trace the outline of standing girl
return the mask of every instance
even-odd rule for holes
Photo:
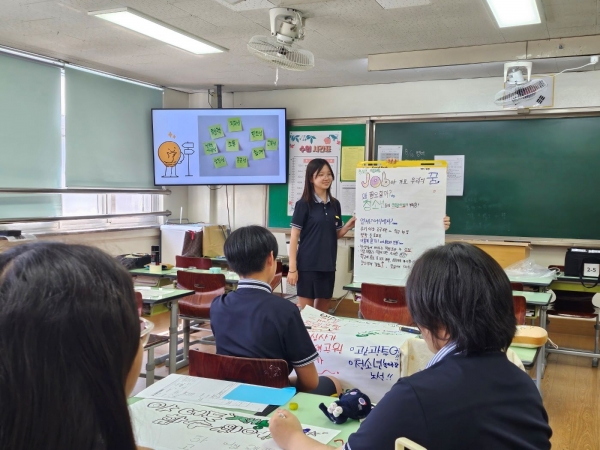
[[[352,218],[344,225],[341,218],[341,206],[339,201],[332,196],[330,190],[334,177],[331,167],[325,159],[318,158],[311,160],[306,169],[305,182],[302,198],[296,203],[291,225],[291,238],[290,245],[288,281],[292,286],[296,285],[300,309],[309,305],[327,313],[334,288],[337,251],[337,240],[345,235],[353,226],[356,219]]]

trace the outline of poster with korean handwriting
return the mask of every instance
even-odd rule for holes
[[[137,444],[157,450],[181,449],[186,450],[225,449],[254,450],[276,450],[280,449],[271,437],[268,426],[269,417],[256,416],[194,404],[152,399],[144,399],[130,406],[132,423]],[[340,431],[303,424],[303,430],[306,435],[324,444],[330,442]]]
[[[446,206],[446,190],[447,168],[445,161],[405,161],[396,163],[393,167],[367,167],[357,169],[356,194],[356,213],[354,267],[354,281],[404,286],[414,261],[427,249],[443,244],[445,240],[443,222]]]
[[[332,316],[307,306],[301,312],[302,318],[319,355],[315,363],[319,375],[331,375],[339,380],[343,389],[359,388],[370,397],[371,401],[378,402],[389,391],[399,378],[400,370],[400,348],[406,340],[414,338],[414,334],[401,331],[398,324]]]
[[[332,169],[335,179],[331,186],[331,194],[341,202],[340,193],[342,188],[339,175],[339,162],[341,154],[341,143],[342,135],[341,131],[291,131],[289,135],[289,162],[290,160],[288,191],[288,216],[292,216],[296,203],[302,196],[307,165],[312,159],[319,158],[327,159]],[[342,204],[342,214],[347,215],[352,213],[353,204]]]

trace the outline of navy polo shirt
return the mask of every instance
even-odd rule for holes
[[[462,354],[445,355],[443,359],[424,370],[399,380],[374,408],[356,432],[351,435],[342,450],[393,450],[395,440],[400,437],[406,437],[430,450],[492,449],[497,450],[550,450],[551,430],[548,423],[548,417],[536,386],[528,375],[508,360],[502,351],[469,356]]]
[[[297,256],[297,271],[327,271],[334,272],[336,268],[337,246],[337,231],[343,227],[343,222],[341,218],[341,206],[338,200],[328,198],[325,203],[315,193],[314,200],[311,204],[301,199],[296,203],[291,226],[300,230],[300,241]]]
[[[318,358],[318,354],[301,317],[298,306],[273,294],[270,285],[261,281],[250,279],[240,279],[237,290],[214,299],[210,308],[210,324],[215,337],[217,354],[240,357],[282,359],[286,361],[290,372],[293,368],[305,366],[313,362]]]

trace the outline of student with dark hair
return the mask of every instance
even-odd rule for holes
[[[49,242],[40,242],[16,246],[0,254],[0,448],[5,450],[59,449],[88,450],[136,450],[127,404],[127,396],[132,390],[139,375],[143,352],[138,315],[131,276],[116,260],[98,249],[84,246]]]
[[[211,327],[215,337],[217,354],[240,357],[282,359],[286,361],[290,370],[294,369],[298,380],[292,380],[298,391],[319,393],[330,395],[339,391],[335,379],[318,376],[314,362],[318,358],[318,354],[304,324],[296,305],[273,294],[270,284],[275,274],[277,265],[276,259],[278,248],[277,241],[271,232],[260,226],[247,226],[236,230],[225,240],[224,253],[231,268],[241,276],[237,290],[214,299],[210,309]]]
[[[344,450],[393,450],[396,438],[406,437],[430,450],[489,449],[531,450],[550,449],[551,431],[541,397],[530,377],[507,359],[504,352],[510,344],[516,329],[510,281],[498,263],[477,247],[464,243],[452,243],[426,251],[415,263],[406,285],[406,296],[409,310],[429,349],[435,354],[425,370],[399,380],[377,405],[344,446]],[[311,439],[304,434],[296,417],[287,410],[278,410],[271,419],[270,430],[277,444],[285,450],[313,450],[330,448]]]
[[[309,305],[327,313],[334,288],[337,252],[337,240],[345,235],[353,226],[356,220],[353,216],[344,226],[342,219],[341,204],[331,195],[331,186],[335,178],[330,165],[325,159],[317,158],[310,161],[306,168],[304,191],[301,199],[296,202],[291,224],[291,234],[289,256],[289,269],[287,280],[291,285],[296,285],[300,308]]]

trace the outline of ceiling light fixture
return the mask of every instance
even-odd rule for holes
[[[541,23],[541,21],[536,0],[486,0],[500,28],[537,24]]]
[[[88,15],[92,15],[161,41],[195,54],[202,54],[219,53],[227,50],[227,49],[192,35],[130,8],[122,8],[88,12]]]

